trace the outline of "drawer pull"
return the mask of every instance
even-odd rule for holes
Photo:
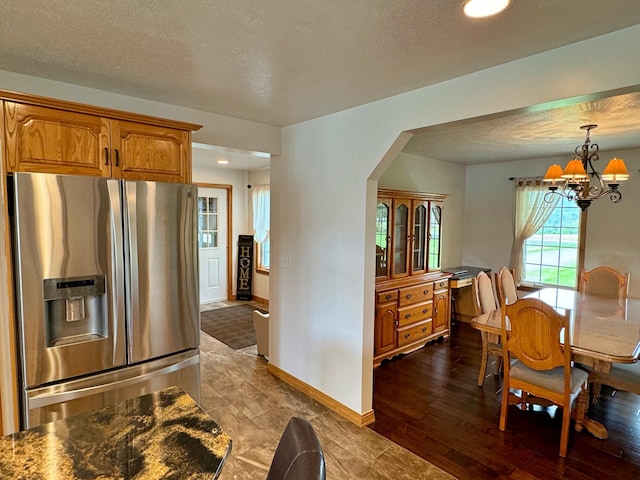
[[[429,291],[428,289],[425,289],[423,292],[424,295],[428,295]]]
[[[385,297],[387,301],[388,300],[392,298],[392,295],[391,294],[387,294]]]
[[[411,298],[411,294],[406,294],[405,297],[406,299],[410,299]]]
[[[425,314],[429,311],[428,310],[426,307],[425,309],[423,309],[422,313]]]
[[[412,316],[410,315],[412,314],[409,313],[405,314],[404,318],[407,319],[408,319]]]
[[[404,335],[404,338],[407,339],[410,337],[410,334],[408,333]]]
[[[427,331],[427,328],[425,327],[423,327],[422,330],[423,333]]]

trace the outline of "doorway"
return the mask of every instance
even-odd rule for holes
[[[209,187],[198,185],[198,240],[199,256],[200,300],[201,304],[219,301],[226,301],[229,297],[229,247],[228,240],[229,234],[228,217],[228,188]]]

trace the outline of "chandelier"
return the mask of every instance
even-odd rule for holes
[[[579,127],[587,132],[584,143],[575,148],[576,159],[570,160],[564,170],[559,165],[554,164],[549,167],[542,181],[550,183],[549,191],[545,196],[545,201],[552,202],[552,195],[557,195],[575,201],[583,211],[590,206],[592,201],[603,197],[608,196],[613,203],[621,202],[622,195],[619,190],[620,182],[627,180],[629,176],[624,160],[616,158],[611,159],[602,174],[596,171],[592,162],[598,161],[599,146],[595,143],[591,143],[590,131],[596,127],[595,123]]]

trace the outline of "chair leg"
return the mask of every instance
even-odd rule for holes
[[[482,352],[480,368],[478,379],[478,386],[481,387],[483,386],[486,370],[488,359],[488,341],[486,332],[481,332],[482,344]]]
[[[503,389],[502,393],[501,406],[500,423],[499,427],[501,431],[506,431],[506,426],[508,413],[509,399],[509,389],[507,384],[503,382]]]
[[[569,431],[571,415],[571,410],[570,405],[565,405],[563,408],[563,415],[559,455],[564,458],[567,452]]]

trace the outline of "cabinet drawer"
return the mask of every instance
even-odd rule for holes
[[[462,288],[471,285],[473,277],[469,277],[461,279],[451,280],[451,288]]]
[[[432,331],[432,321],[429,319],[412,326],[400,329],[397,330],[398,335],[397,342],[398,347],[401,347],[419,340],[430,335]]]
[[[414,305],[398,309],[398,326],[401,327],[423,320],[427,319],[432,317],[433,307],[433,301],[429,301]]]
[[[380,292],[382,293],[377,293],[376,298],[376,304],[379,304],[397,300],[398,296],[398,290],[388,290],[390,291]]]
[[[434,284],[434,290],[448,289],[448,280],[439,280],[441,281],[436,281]]]
[[[432,299],[433,289],[433,283],[428,283],[410,287],[399,289],[399,306],[401,307],[407,305],[426,301]]]

